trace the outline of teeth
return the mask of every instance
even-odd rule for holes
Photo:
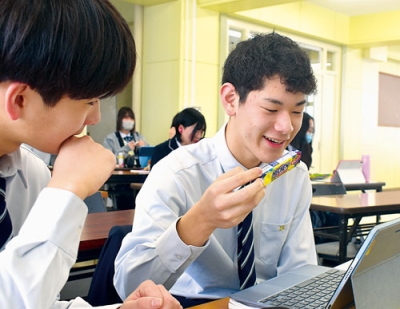
[[[270,138],[267,139],[275,143],[282,143],[278,140],[275,140]]]

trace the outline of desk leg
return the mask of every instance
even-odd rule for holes
[[[347,242],[348,244],[347,237],[347,233],[348,217],[345,215],[341,215],[339,226],[339,263],[343,263],[346,261],[347,257]]]

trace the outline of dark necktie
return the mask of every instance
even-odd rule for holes
[[[129,136],[125,136],[124,139],[127,143],[128,143],[134,140],[134,137],[131,135],[127,135]]]
[[[241,290],[249,287],[255,285],[256,281],[255,265],[254,260],[254,246],[253,231],[252,212],[250,212],[246,218],[238,226],[238,244],[237,248],[238,260],[238,270]]]
[[[11,239],[12,235],[12,225],[11,220],[6,207],[5,195],[6,187],[6,183],[5,179],[0,177],[0,251],[1,251],[6,243]]]

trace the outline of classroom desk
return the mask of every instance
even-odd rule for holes
[[[222,299],[213,301],[200,305],[194,306],[187,309],[227,309],[228,307],[229,297],[227,297]]]
[[[395,214],[400,213],[400,191],[389,191],[342,195],[337,195],[312,197],[310,210],[325,211],[340,215],[339,227],[318,228],[314,230],[314,234],[335,239],[339,241],[339,252],[336,258],[339,263],[344,263],[347,259],[347,247],[356,230],[364,226],[359,224],[363,217],[372,216],[378,216],[386,214]],[[372,228],[374,224],[364,225],[366,233]],[[353,225],[349,226],[348,221],[350,218],[354,219]]]
[[[149,171],[142,170],[122,169],[116,169],[105,183],[106,184],[119,184],[140,183],[144,183],[149,173]]]
[[[386,184],[385,182],[365,182],[363,183],[359,183],[343,184],[344,188],[345,187],[346,191],[362,191],[364,194],[366,190],[374,190],[377,192],[382,192],[383,188]],[[326,185],[332,184],[331,182],[321,181],[312,181],[313,192],[317,190],[319,186],[320,187]]]
[[[78,254],[78,261],[87,260],[98,258],[103,245],[108,237],[108,234],[111,228],[116,225],[128,225],[133,223],[134,209],[122,210],[88,214],[82,231]]]

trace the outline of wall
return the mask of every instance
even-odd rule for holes
[[[181,0],[153,6],[145,7],[144,12],[143,52],[142,57],[143,74],[141,132],[150,144],[154,145],[168,139],[168,132],[173,116],[182,109],[189,106],[199,106],[207,121],[207,136],[212,136],[217,130],[216,124],[218,100],[219,76],[218,58],[219,54],[219,13],[195,8],[195,14],[190,1]]]
[[[396,75],[400,75],[400,63],[389,60],[385,62],[381,62],[363,57],[366,53],[361,49],[348,48],[344,50],[344,64],[341,112],[341,132],[340,145],[342,157],[348,159],[360,159],[362,154],[369,154],[371,163],[371,180],[386,182],[386,188],[396,187],[400,187],[400,165],[396,159],[396,153],[400,152],[400,128],[382,127],[378,127],[378,87],[379,71]]]

